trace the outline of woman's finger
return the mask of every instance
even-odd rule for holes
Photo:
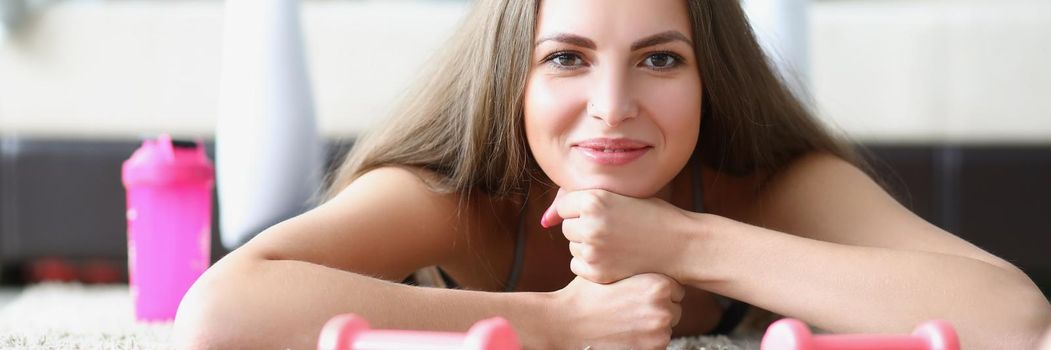
[[[671,309],[672,317],[671,326],[674,327],[678,325],[681,319],[682,315],[682,309],[680,305],[673,305]]]
[[[565,219],[562,223],[562,233],[568,241],[582,243],[586,243],[583,236],[585,236],[582,232],[587,229],[585,220],[581,218],[572,218],[570,219]]]
[[[672,292],[671,297],[672,301],[676,303],[680,303],[684,298],[686,291],[685,287],[675,282]]]
[[[541,226],[544,228],[549,228],[558,224],[562,221],[562,217],[558,215],[556,208],[556,204],[559,202],[559,198],[563,196],[566,192],[563,188],[559,188],[555,198],[552,203],[542,216],[541,221]]]
[[[573,257],[570,262],[570,268],[573,273],[578,276],[589,280],[593,282],[593,274],[590,266],[581,259],[577,257]]]
[[[584,259],[585,248],[584,244],[576,242],[569,242],[568,246],[570,252],[573,257]]]

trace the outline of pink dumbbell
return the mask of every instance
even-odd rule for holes
[[[516,334],[505,319],[498,317],[486,319],[475,323],[467,333],[393,330],[371,330],[367,321],[353,314],[343,314],[332,318],[323,327],[318,344],[318,350],[382,350],[405,349],[434,350],[520,350]]]
[[[769,327],[761,343],[761,350],[918,350],[959,350],[959,342],[956,332],[948,322],[937,320],[926,322],[917,327],[911,335],[823,335],[813,336],[807,325],[798,320],[786,318],[775,322]]]

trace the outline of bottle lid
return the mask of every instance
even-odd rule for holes
[[[207,157],[203,144],[200,140],[194,141],[172,140],[169,134],[162,134],[158,138],[144,140],[143,144],[122,165],[122,177],[125,187],[145,185],[186,184],[198,183],[211,187],[214,183],[214,167]]]

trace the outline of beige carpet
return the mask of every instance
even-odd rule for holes
[[[15,299],[0,310],[0,349],[171,349],[171,323],[140,324],[133,321],[131,300],[126,285],[98,286],[86,286],[74,284],[40,284],[28,288]],[[675,339],[667,349],[682,350],[712,350],[755,349],[759,346],[757,341],[732,340],[725,337],[693,337]]]
[[[153,324],[138,324],[134,322],[131,299],[126,285],[86,286],[75,284],[40,284],[28,288],[0,311],[0,348],[9,349],[170,349],[171,323]]]

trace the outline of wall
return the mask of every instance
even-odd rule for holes
[[[822,118],[857,139],[867,142],[1047,143],[1051,136],[1051,57],[1051,3],[1044,1],[907,0],[853,1],[815,1],[811,7],[812,91]],[[104,138],[134,137],[166,131],[179,135],[210,136],[215,123],[222,27],[221,1],[61,1],[39,16],[23,31],[0,44],[0,131],[10,134]],[[303,19],[320,126],[325,135],[354,135],[378,121],[435,49],[453,32],[467,5],[461,1],[305,1]]]

